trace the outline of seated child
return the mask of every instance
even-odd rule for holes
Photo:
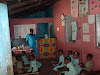
[[[60,49],[58,52],[59,56],[59,61],[56,67],[53,68],[54,71],[57,71],[57,67],[58,68],[64,67],[62,66],[64,62],[63,50]]]
[[[17,67],[18,73],[23,73],[23,67],[22,60],[21,56],[18,56],[17,59]]]
[[[80,73],[80,72],[82,69],[83,68],[79,66],[79,54],[80,56],[79,52],[74,52],[73,54],[73,58],[72,63],[75,67],[78,73],[79,75]]]
[[[12,52],[12,60],[14,68],[16,67],[17,60],[16,59],[14,52]]]
[[[70,49],[70,51],[68,51],[68,55],[71,59],[72,61],[73,57],[73,53]]]
[[[37,64],[38,68],[39,68],[43,65],[41,63],[36,60],[36,56],[35,59],[35,60]],[[31,52],[32,53],[30,54],[35,56],[35,51],[33,49]]]
[[[80,75],[87,75],[87,71],[85,70],[81,70]]]
[[[77,75],[78,74],[77,71],[71,61],[71,59],[68,55],[68,57],[65,57],[65,59],[64,68],[68,71],[65,71],[65,75]]]
[[[35,60],[35,56],[33,55],[31,55],[30,58],[30,70],[29,68],[27,72],[29,72],[33,73],[38,71],[38,67]]]
[[[87,57],[87,61],[84,66],[86,67],[84,69],[88,71],[91,71],[92,67],[92,61],[93,55],[92,54],[88,54]]]
[[[24,60],[24,66],[28,66],[29,64],[29,62],[25,54],[25,50],[24,52],[23,50],[21,55],[23,62]]]

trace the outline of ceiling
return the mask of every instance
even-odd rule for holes
[[[60,0],[0,0],[1,3],[3,3],[7,4],[9,13],[9,18],[22,18],[35,13],[37,12],[45,9],[52,5],[58,1]]]

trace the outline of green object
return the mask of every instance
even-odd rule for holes
[[[97,8],[97,5],[95,5],[95,8]]]

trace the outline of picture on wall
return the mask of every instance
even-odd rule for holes
[[[88,16],[89,12],[88,11],[88,0],[79,0],[79,17],[81,17]]]
[[[31,28],[34,29],[34,33],[36,33],[36,29],[35,24],[28,24],[26,25],[14,25],[14,35],[15,39],[24,38],[26,38],[26,35],[30,33],[30,30]]]
[[[78,0],[71,0],[71,16],[74,17],[78,17]]]

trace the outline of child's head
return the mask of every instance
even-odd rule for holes
[[[34,55],[30,55],[30,59],[31,61],[35,60],[35,56]]]
[[[22,51],[21,55],[24,56],[25,55],[25,51]]]
[[[17,56],[16,60],[17,58],[17,61],[22,61],[22,60],[21,56]]]
[[[87,71],[85,70],[81,70],[80,75],[87,75]]]
[[[70,50],[69,52],[68,50],[68,56],[73,54],[74,53]]]
[[[31,50],[31,54],[34,55],[35,55],[35,51],[33,50]]]
[[[65,62],[66,64],[70,62],[71,62],[71,58],[68,56],[66,57],[65,58]]]
[[[93,56],[92,54],[88,54],[87,57],[88,62],[89,61],[92,60]]]
[[[77,53],[76,50],[73,54],[73,57],[74,59],[79,58],[80,55],[78,51]]]
[[[63,49],[60,49],[58,52],[59,55],[62,55],[63,53]]]

